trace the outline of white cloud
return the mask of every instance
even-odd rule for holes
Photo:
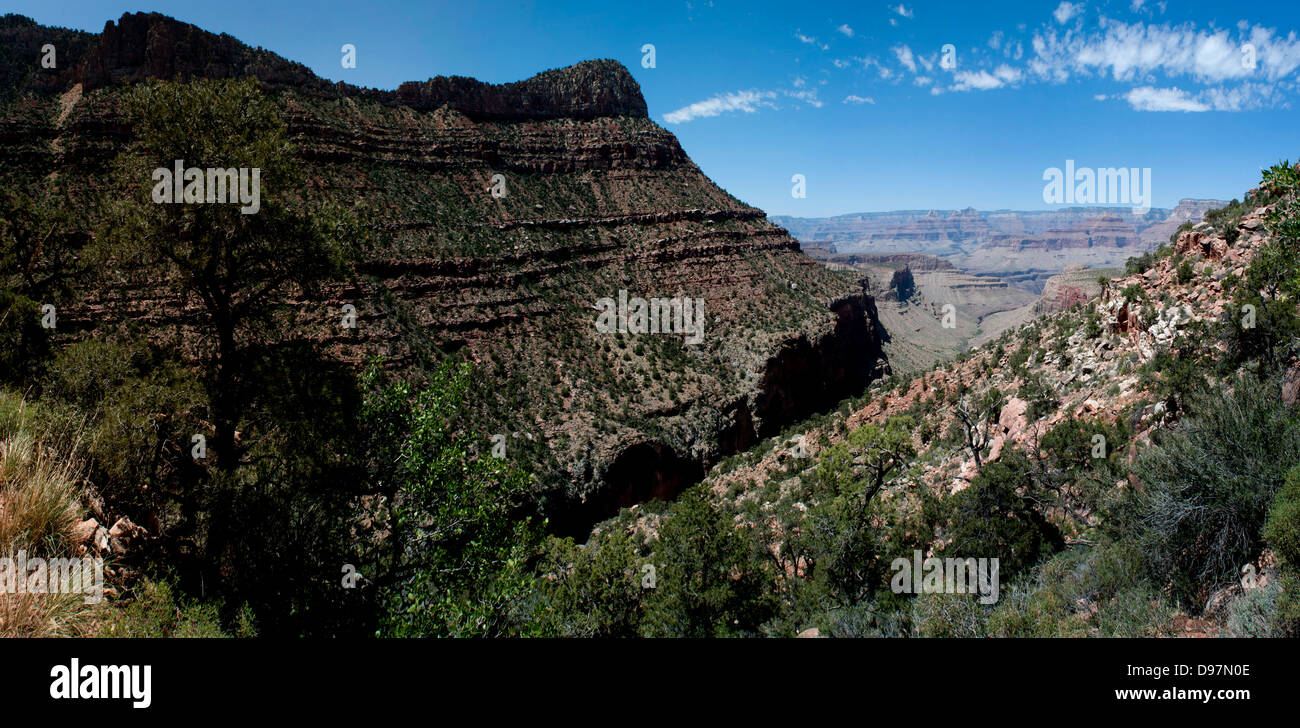
[[[846,36],[850,38],[854,36],[854,32],[852,28],[846,24],[841,24],[836,30]]]
[[[907,45],[898,45],[892,49],[896,56],[899,62],[913,74],[917,73],[917,65],[911,50]]]
[[[913,81],[915,85],[920,86],[927,86],[932,83],[932,79],[927,76],[916,76]]]
[[[875,102],[872,98],[853,95],[849,95],[844,98],[842,103],[858,105],[863,104],[861,103],[875,104]]]
[[[1136,111],[1166,111],[1199,112],[1209,111],[1211,107],[1194,99],[1190,95],[1178,88],[1168,88],[1162,89],[1146,86],[1133,89],[1124,97]]]
[[[1077,15],[1082,11],[1083,7],[1082,3],[1074,3],[1062,1],[1053,13],[1053,15],[1059,24],[1064,24]]]
[[[1023,75],[1021,71],[1006,64],[1002,64],[991,73],[985,70],[973,71],[959,71],[954,74],[955,83],[949,89],[956,91],[979,90],[988,90],[1019,82]]]
[[[866,57],[853,59],[860,62],[864,70],[870,71],[874,68],[877,72],[879,77],[884,80],[888,80],[894,77],[896,73],[873,57]]]
[[[841,59],[833,59],[832,64],[837,68],[843,69],[849,66],[851,62]]]
[[[822,108],[823,102],[819,100],[816,89],[808,89],[799,91],[782,91],[781,93],[787,96],[801,101],[816,108]]]
[[[899,16],[906,18],[910,18],[914,17],[913,11],[900,3],[896,8],[892,8],[892,11]]]
[[[1097,94],[1093,96],[1094,100],[1099,101],[1103,101],[1107,99],[1109,95],[1103,94]]]
[[[1140,11],[1142,8],[1145,0],[1132,0],[1130,7],[1131,11],[1136,12]]]
[[[1005,84],[987,71],[982,70],[977,72],[969,71],[959,71],[954,76],[957,83],[952,86],[952,90],[987,90],[997,88]]]
[[[816,37],[806,35],[801,32],[796,32],[795,37],[802,43],[813,45],[822,49],[823,50],[829,50],[829,44],[819,43]]]
[[[724,113],[738,111],[746,113],[753,113],[763,107],[775,108],[770,99],[777,95],[770,91],[754,91],[750,90],[716,95],[708,99],[693,103],[664,115],[664,120],[670,124],[684,123],[700,118],[714,117]]]
[[[1235,39],[1227,30],[1199,31],[1192,26],[1146,25],[1140,22],[1131,24],[1102,19],[1099,32],[1088,34],[1069,32],[1059,36],[1054,30],[1036,34],[1032,40],[1035,53],[1028,70],[1041,78],[1058,82],[1066,80],[1072,73],[1109,75],[1117,81],[1143,81],[1160,74],[1170,77],[1188,76],[1202,82],[1215,83],[1230,80],[1261,79],[1275,81],[1287,78],[1300,67],[1300,40],[1293,31],[1283,38],[1270,28],[1241,26]],[[1247,43],[1253,46],[1255,61],[1253,69],[1248,61]]]
[[[1246,83],[1235,87],[1228,88],[1220,87],[1207,89],[1201,96],[1215,111],[1240,111],[1256,109],[1275,105],[1280,102],[1280,93],[1277,88],[1266,84]]]

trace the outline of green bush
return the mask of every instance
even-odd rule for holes
[[[383,383],[377,363],[364,375],[365,400],[361,415],[369,460],[369,478],[393,507],[384,524],[392,556],[367,568],[376,573],[382,612],[379,633],[390,636],[508,636],[520,633],[534,585],[530,569],[541,539],[534,521],[518,516],[530,478],[503,459],[484,456],[472,457],[466,445],[471,438],[457,436],[451,425],[460,411],[468,382],[469,366],[449,362],[435,372],[426,386],[416,387],[406,381]]]
[[[656,566],[656,584],[644,594],[645,616],[642,635],[656,637],[719,637],[757,634],[759,626],[771,616],[771,606],[765,594],[768,579],[762,564],[758,561],[732,519],[709,502],[705,488],[694,488],[685,492],[662,519],[649,561]]]
[[[112,604],[100,629],[99,637],[140,638],[199,638],[252,637],[258,634],[252,612],[246,607],[239,609],[229,630],[223,629],[219,602],[211,601],[204,602],[188,599],[179,594],[169,579],[154,579],[146,578],[136,585],[128,597]]]
[[[950,541],[943,549],[943,554],[961,558],[999,558],[1002,578],[1007,579],[1025,571],[1047,555],[1063,546],[1063,538],[1057,529],[1034,506],[1046,498],[1031,474],[1029,462],[1019,450],[1009,450],[997,461],[985,465],[981,474],[972,480],[970,486],[951,497],[947,504],[951,520]]]
[[[1227,636],[1241,638],[1267,638],[1286,636],[1279,630],[1279,598],[1281,594],[1280,582],[1272,581],[1262,587],[1246,589],[1229,603],[1226,628]]]
[[[576,546],[571,539],[550,538],[546,545],[541,570],[545,590],[544,603],[538,614],[543,623],[541,630],[544,634],[569,637],[634,637],[640,628],[642,597],[647,585],[642,582],[649,574],[644,568],[648,563],[637,541],[622,523],[615,522],[606,532],[593,536],[585,546]]]
[[[979,604],[976,596],[965,594],[932,593],[918,595],[913,601],[911,619],[914,636],[925,637],[973,638],[988,636],[989,609]]]
[[[1171,585],[1175,596],[1185,605],[1199,609],[1213,590],[1235,580],[1240,565],[1253,561],[1262,546],[1261,532],[1267,511],[1300,450],[1300,428],[1291,409],[1283,402],[1277,382],[1262,382],[1244,375],[1229,384],[1225,391],[1202,395],[1191,400],[1190,416],[1170,432],[1157,434],[1154,445],[1143,452],[1134,467],[1143,487],[1140,507],[1143,545],[1149,556],[1148,568],[1156,583]]]
[[[1275,497],[1269,511],[1263,534],[1268,544],[1287,565],[1300,569],[1300,466],[1291,470],[1287,475],[1284,484]]]

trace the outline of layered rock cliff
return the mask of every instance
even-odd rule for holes
[[[971,273],[994,275],[1030,291],[1039,292],[1047,279],[1074,263],[1098,268],[1121,265],[1125,259],[1166,242],[1182,223],[1200,221],[1206,211],[1227,204],[1217,200],[1182,199],[1176,208],[1153,208],[1141,214],[1124,207],[1073,207],[1047,211],[977,211],[969,208],[955,211],[906,211],[845,215],[829,218],[801,218],[773,217],[773,221],[788,228],[802,243],[846,255],[895,255],[909,253],[935,255]]]
[[[502,86],[445,76],[384,91],[331,83],[272,53],[156,14],[132,14],[110,23],[97,35],[50,29],[10,16],[0,30],[29,60],[27,69],[6,77],[16,91],[0,108],[0,131],[9,141],[0,152],[9,181],[56,179],[81,204],[77,214],[89,228],[98,192],[115,184],[111,161],[134,136],[121,104],[125,89],[147,79],[255,77],[280,107],[309,182],[301,195],[346,203],[374,235],[353,275],[290,301],[297,315],[288,335],[309,340],[337,360],[356,364],[378,353],[394,368],[409,369],[432,357],[459,356],[477,364],[470,401],[484,451],[492,434],[506,435],[507,456],[539,475],[539,495],[558,529],[579,534],[619,506],[676,494],[718,460],[858,391],[887,368],[873,301],[853,272],[831,272],[808,258],[787,232],[709,181],[670,133],[651,122],[635,79],[616,61],[589,61]],[[96,335],[126,321],[185,329],[193,307],[149,284],[82,289],[80,305],[61,314],[63,342]],[[595,326],[598,301],[629,297],[686,297],[704,301],[704,327],[699,344],[680,334],[604,334]],[[42,69],[33,62],[47,38],[62,46],[58,69]],[[357,306],[357,327],[349,330],[337,324],[344,304]]]

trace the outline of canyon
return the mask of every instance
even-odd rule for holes
[[[1038,294],[1047,280],[1073,263],[1098,268],[1122,267],[1125,260],[1167,242],[1182,224],[1199,222],[1207,210],[1223,207],[1227,201],[1185,198],[1175,208],[1153,208],[1140,214],[1125,206],[1065,207],[1046,211],[917,210],[850,214],[827,218],[769,217],[810,248],[822,248],[831,253],[885,255],[916,253],[936,256],[972,274],[996,276],[1015,286]]]

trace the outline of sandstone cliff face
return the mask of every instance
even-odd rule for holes
[[[395,368],[418,367],[428,354],[461,356],[478,365],[470,398],[483,451],[490,434],[508,434],[507,456],[539,475],[539,493],[558,529],[578,534],[620,506],[676,494],[715,462],[860,389],[887,368],[873,302],[852,274],[830,272],[803,254],[789,234],[713,184],[686,155],[672,135],[650,121],[636,81],[615,61],[587,62],[500,87],[462,78],[436,78],[387,92],[328,83],[278,56],[158,15],[127,15],[87,41],[67,69],[23,81],[37,100],[0,106],[0,129],[25,142],[0,151],[9,173],[39,180],[54,174],[89,206],[93,189],[109,183],[110,162],[133,135],[120,103],[125,86],[147,79],[255,76],[280,105],[309,182],[302,195],[347,203],[375,235],[357,266],[357,276],[327,284],[321,296],[293,299],[291,336],[307,339],[336,360],[355,363],[379,353]],[[178,327],[186,340],[193,308],[149,282],[83,291],[85,305],[60,315],[70,337],[93,336],[127,319],[148,330]],[[608,334],[596,330],[594,304],[623,290],[631,296],[700,298],[706,311],[703,340],[691,345],[680,335]],[[357,328],[345,330],[337,323],[344,303],[357,306]]]

